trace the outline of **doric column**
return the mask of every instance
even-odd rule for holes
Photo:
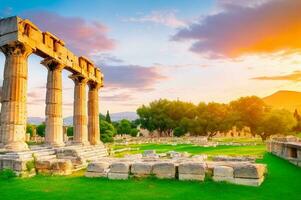
[[[98,96],[98,92],[101,85],[93,82],[91,82],[89,83],[88,102],[88,139],[90,143],[90,144],[94,145],[101,144],[100,138],[99,119],[99,115]]]
[[[73,140],[75,144],[88,145],[89,145],[88,137],[87,116],[87,108],[86,95],[87,79],[80,75],[75,74],[70,76],[69,76],[74,82],[75,83],[74,92],[74,107],[73,112],[74,112],[73,116],[74,138]]]
[[[24,44],[17,42],[15,42],[10,44],[2,46],[1,49],[4,53],[6,57],[4,71],[4,78],[3,82],[1,104],[2,102],[1,115],[1,134],[0,143],[3,143],[6,149],[12,151],[19,151],[29,149],[25,141],[27,117],[26,104],[28,67],[27,63],[28,57],[33,51],[31,48]]]
[[[46,59],[42,61],[42,64],[46,66],[48,70],[47,84],[46,99],[46,106],[45,113],[46,117],[45,122],[46,127],[45,134],[45,144],[55,147],[64,146],[63,135],[63,130],[62,107],[62,70],[64,66],[54,59],[50,58],[46,58]]]

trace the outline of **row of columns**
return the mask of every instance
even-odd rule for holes
[[[6,56],[5,65],[1,104],[2,102],[1,115],[0,142],[7,150],[18,151],[28,149],[25,140],[27,117],[26,103],[27,95],[27,78],[28,70],[27,63],[28,57],[34,50],[21,43],[17,42],[12,44],[0,47]],[[98,92],[101,84],[91,81],[79,74],[74,74],[69,77],[74,81],[74,113],[73,117],[74,131],[74,143],[84,145],[92,144],[93,145],[100,144],[98,100]],[[55,147],[64,146],[63,133],[62,102],[62,70],[66,67],[53,58],[47,58],[42,61],[43,65],[47,67],[48,71],[47,81],[46,104],[45,114],[46,116],[45,123],[46,127],[45,134],[45,144]],[[86,89],[87,85],[89,86],[88,97],[88,113],[86,107]]]

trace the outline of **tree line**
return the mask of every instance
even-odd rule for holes
[[[146,129],[151,132],[156,130],[162,136],[171,136],[169,135],[181,136],[187,133],[198,137],[199,135],[212,137],[219,132],[225,132],[230,131],[234,125],[239,129],[245,127],[249,127],[253,135],[259,135],[263,140],[267,139],[270,135],[277,134],[287,134],[293,131],[301,131],[301,118],[296,110],[294,115],[289,111],[282,109],[274,109],[266,105],[263,100],[255,96],[249,96],[247,97],[242,97],[227,104],[211,102],[212,103],[206,103],[202,102],[197,105],[188,102],[176,101],[171,101],[166,99],[162,99],[151,102],[149,105],[143,105],[136,110],[139,117],[139,122],[142,128]]]
[[[108,110],[106,115],[100,114],[99,113],[100,134],[100,139],[104,142],[113,142],[114,139],[113,139],[116,134],[125,135],[137,136],[138,132],[137,125],[138,127],[138,125],[137,121],[130,121],[126,119],[117,122],[113,122],[112,123],[110,115]],[[45,135],[45,129],[46,127],[44,122],[38,125],[28,124],[27,125],[26,132],[31,134],[30,135],[32,136],[35,128],[36,130],[36,134],[42,137],[46,136]],[[67,129],[67,135],[69,136],[73,136],[73,126],[68,126]]]

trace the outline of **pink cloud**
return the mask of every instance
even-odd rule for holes
[[[63,39],[73,52],[79,55],[88,55],[94,53],[111,50],[115,47],[115,40],[108,38],[108,28],[104,25],[98,22],[90,22],[83,19],[79,17],[66,17],[55,13],[42,11],[37,11],[33,12],[28,12],[23,15],[30,20],[38,26],[41,30],[50,32],[62,39]]]
[[[146,67],[135,65],[119,65],[113,66],[103,65],[102,70],[105,75],[105,86],[116,88],[116,87],[133,89],[139,91],[151,91],[154,84],[155,84],[159,81],[168,78],[166,77],[160,73],[160,70],[156,67]]]
[[[217,55],[229,57],[236,57],[244,54],[267,53],[283,50],[297,50],[301,49],[301,44],[300,40],[301,34],[301,0],[277,0],[269,1],[257,0],[255,4],[236,4],[231,0],[225,0],[218,4],[223,6],[222,11],[216,14],[210,15],[200,20],[196,23],[190,24],[189,27],[181,29],[171,38],[178,41],[193,40],[194,42],[191,47],[191,51],[201,54],[207,53]]]

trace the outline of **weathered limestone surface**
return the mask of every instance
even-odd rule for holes
[[[133,163],[131,167],[131,173],[136,177],[143,177],[148,176],[152,174],[152,171],[153,163],[145,162],[139,162],[137,163]]]
[[[171,163],[165,162],[163,163],[155,163],[153,166],[153,174],[158,178],[168,179],[175,178],[175,173],[176,171],[174,163]]]
[[[267,143],[267,148],[268,152],[287,160],[297,166],[301,167],[301,140],[293,136],[288,136],[284,137],[279,137],[273,138],[269,141]]]
[[[233,171],[234,171],[232,167],[226,166],[216,166],[214,167],[213,176],[213,180],[216,181],[225,181],[233,183],[234,181],[234,176]]]
[[[90,172],[96,172],[103,173],[109,169],[110,165],[108,162],[93,162],[95,163],[90,163],[87,168],[87,171]]]
[[[27,118],[26,104],[27,86],[28,71],[27,60],[28,56],[33,52],[33,49],[26,45],[18,42],[14,42],[9,44],[2,46],[1,47],[2,52],[4,52],[6,58],[4,70],[4,78],[3,82],[1,104],[2,104],[1,113],[1,120],[0,141],[5,147],[8,150],[20,151],[28,149],[25,139]]]
[[[237,178],[243,178],[258,179],[263,177],[266,171],[266,166],[263,164],[253,164],[251,165],[239,165],[234,167],[234,177]]]
[[[117,163],[112,163],[110,166],[110,172],[117,173],[127,173],[128,175],[130,167],[129,163],[123,162],[115,162]]]
[[[199,180],[203,181],[205,177],[205,165],[202,163],[196,163],[189,162],[185,163],[179,164],[178,169],[179,176],[179,180]]]
[[[98,96],[98,92],[101,85],[93,83],[89,83],[88,102],[88,139],[90,143],[90,144],[94,145],[101,144],[100,138],[99,121],[99,113]]]
[[[88,136],[88,127],[87,125],[88,121],[87,117],[86,98],[86,90],[87,82],[88,80],[82,76],[78,75],[73,75],[69,77],[74,81],[75,85],[74,92],[74,112],[73,116],[74,132],[74,141],[72,141],[76,144],[89,145]]]
[[[62,71],[64,66],[55,60],[50,58],[46,58],[42,63],[44,65],[48,68],[47,88],[46,95],[46,108],[45,112],[46,116],[45,125],[46,123],[45,138],[45,143],[52,146],[57,147],[64,146],[63,130],[62,107]]]
[[[55,175],[68,175],[72,173],[73,166],[71,160],[63,159],[55,159],[51,160],[37,160],[35,164],[35,167],[38,173],[52,174]]]

